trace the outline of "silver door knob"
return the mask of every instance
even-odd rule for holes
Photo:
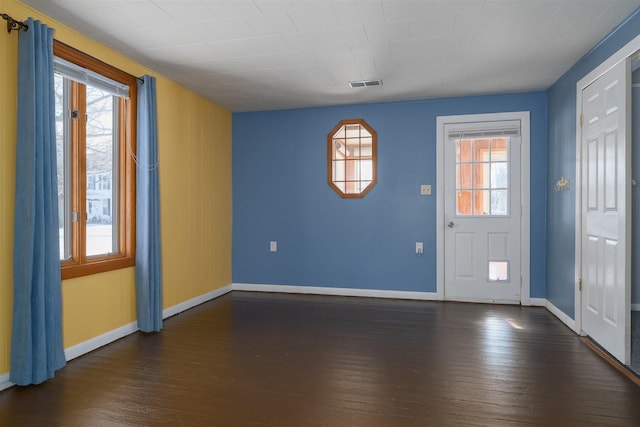
[[[453,228],[454,224],[455,223],[451,221],[446,225],[450,228]]]

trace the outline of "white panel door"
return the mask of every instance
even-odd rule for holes
[[[631,151],[628,115],[630,98],[629,92],[630,68],[627,61],[622,61],[582,91],[582,107],[581,165],[582,173],[582,261],[582,328],[584,332],[625,365],[630,361],[630,257],[630,213]]]
[[[516,120],[506,122],[462,123],[445,125],[444,156],[444,211],[445,229],[444,298],[448,300],[487,302],[520,303],[521,276],[520,231],[521,208],[520,167],[520,121]]]

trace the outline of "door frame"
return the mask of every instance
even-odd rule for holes
[[[578,81],[576,85],[576,142],[576,156],[575,183],[574,187],[576,200],[575,201],[575,249],[574,272],[574,331],[581,335],[586,335],[582,329],[582,292],[580,288],[580,282],[582,275],[582,215],[581,211],[582,207],[582,154],[581,150],[582,146],[582,128],[580,122],[582,111],[582,93],[584,89],[620,62],[628,60],[634,56],[640,49],[640,34]]]
[[[444,173],[445,159],[444,145],[446,141],[444,130],[447,124],[520,120],[521,124],[520,183],[522,213],[520,219],[520,243],[521,271],[520,304],[525,305],[531,305],[530,288],[530,111],[524,111],[511,112],[440,116],[436,116],[436,258],[436,298],[444,301],[445,293],[445,253],[444,249],[445,233]]]

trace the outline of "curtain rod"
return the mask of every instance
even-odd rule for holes
[[[16,20],[7,14],[3,13],[0,14],[0,15],[3,19],[7,21],[7,29],[9,34],[13,30],[18,30],[23,29],[27,32],[29,28],[28,25],[21,21]],[[145,83],[143,79],[139,77],[136,77],[136,79],[142,81],[140,82]]]
[[[0,14],[0,15],[3,19],[7,21],[7,29],[8,33],[11,33],[13,29],[14,30],[18,30],[23,29],[28,32],[28,25],[21,21],[16,20],[7,14],[4,13]]]

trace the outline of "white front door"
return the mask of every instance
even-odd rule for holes
[[[518,119],[503,121],[444,124],[444,298],[448,300],[512,303],[521,303],[521,180],[520,175],[521,123]]]
[[[624,364],[628,364],[630,359],[630,263],[630,211],[631,155],[629,109],[630,97],[629,91],[630,69],[628,61],[623,60],[582,91],[582,110],[581,161],[582,176],[581,211],[582,216],[581,249],[582,281],[583,289],[581,310],[583,331]]]

